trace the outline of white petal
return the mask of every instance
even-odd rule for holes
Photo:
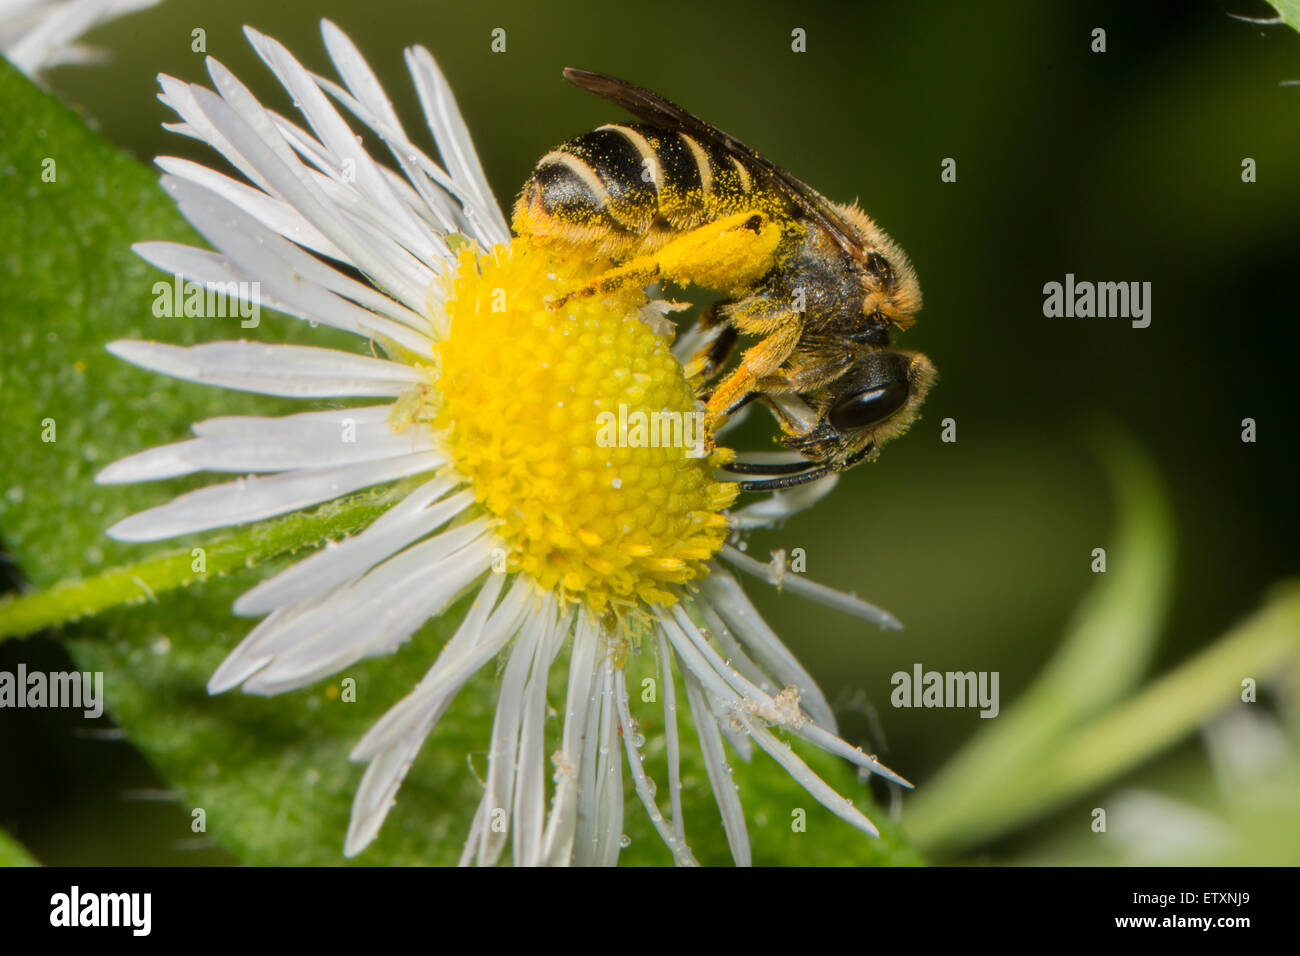
[[[341,103],[383,140],[409,180],[412,190],[428,208],[422,211],[414,202],[412,208],[445,232],[462,231],[468,222],[453,197],[459,191],[450,176],[412,144],[380,83],[352,41],[330,21],[322,20],[322,34],[332,61],[347,87],[346,91],[324,77],[315,76],[318,85]],[[486,246],[491,244],[486,238],[469,232]],[[461,202],[472,201],[465,197]]]
[[[456,483],[451,479],[439,478],[427,483],[380,517],[361,533],[324,549],[258,585],[235,601],[234,612],[241,615],[259,615],[321,595],[352,580],[459,515],[473,502],[472,492],[462,492],[439,501]]]
[[[545,783],[544,764],[546,756],[544,734],[547,711],[547,685],[551,667],[564,641],[572,629],[573,616],[571,612],[552,620],[538,647],[523,695],[522,714],[519,736],[512,844],[514,865],[531,867],[539,864],[543,847],[545,803]]]
[[[524,625],[516,639],[502,677],[488,755],[488,772],[483,801],[494,821],[510,820],[517,768],[516,762],[522,711],[522,701],[529,669],[548,630],[550,622],[539,615],[534,615]],[[491,866],[497,862],[509,835],[505,827],[494,825],[484,830],[477,859],[479,866]]]
[[[237,266],[227,257],[213,251],[167,242],[140,242],[130,247],[142,258],[173,276],[179,276],[237,300],[255,298],[260,309],[270,309],[285,315],[311,321],[317,321],[304,310],[262,289],[260,279]],[[182,288],[181,295],[189,294]]]
[[[271,660],[290,654],[306,659],[319,659],[325,654],[324,648],[369,648],[379,642],[398,611],[398,603],[420,602],[427,594],[445,594],[452,584],[451,575],[461,570],[457,563],[487,550],[487,522],[481,518],[451,527],[406,549],[341,586],[291,607],[289,616],[273,627],[269,618],[257,626],[242,642],[239,650]],[[353,634],[345,633],[344,621],[370,614],[367,626],[355,628]]]
[[[444,464],[445,460],[439,453],[426,452],[418,454],[315,471],[285,473],[263,478],[248,478],[200,489],[181,495],[169,503],[126,518],[106,531],[113,538],[124,541],[154,541],[190,533],[255,521],[318,504],[370,486],[431,470]]]
[[[223,135],[215,129],[198,105],[194,92],[202,87],[164,74],[158,74],[158,80],[162,91],[157,95],[160,102],[172,109],[182,120],[178,123],[163,123],[164,128],[207,144],[214,149],[259,188],[266,192],[271,192],[269,184]]]
[[[347,588],[334,591],[305,615],[276,630],[254,630],[240,646],[248,656],[269,655],[264,667],[243,682],[243,691],[268,696],[312,683],[360,659],[390,653],[430,619],[443,611],[490,566],[493,537],[487,533],[486,522],[476,521],[445,532],[390,559]]]
[[[301,413],[280,417],[258,416],[220,416],[198,422],[191,426],[193,432],[200,437],[260,439],[270,437],[289,437],[307,430],[325,437],[338,433],[349,419],[358,427],[372,427],[387,423],[392,413],[392,404],[335,409]]]
[[[820,724],[834,733],[837,725],[829,704],[815,681],[783,643],[754,607],[736,580],[728,572],[718,569],[708,577],[712,585],[701,589],[703,600],[726,621],[742,644],[756,657],[757,661],[783,685],[792,684],[799,690],[803,707]]]
[[[643,755],[635,743],[635,725],[630,714],[624,670],[620,669],[614,675],[614,699],[617,709],[628,766],[634,780],[634,787],[653,825],[671,852],[677,866],[699,866],[684,840],[679,838],[658,807],[652,792],[652,786],[643,766]]]
[[[723,558],[744,572],[836,610],[876,624],[885,629],[902,630],[903,626],[894,615],[853,595],[844,593],[809,580],[798,574],[782,576],[779,583],[773,579],[773,568],[761,563],[730,546],[725,546],[722,553]],[[733,585],[726,588],[729,593],[734,594],[740,591],[739,586],[731,579]],[[730,579],[730,575],[723,575],[718,580]],[[748,605],[748,599],[744,597],[743,602]]]
[[[387,713],[381,721],[391,728],[401,725],[403,729],[384,734],[386,743],[363,758],[371,761],[354,798],[344,855],[355,856],[375,837],[393,803],[397,791],[418,749],[461,687],[516,631],[522,604],[513,594],[493,610],[505,579],[503,575],[492,575],[484,585],[462,624],[417,689]],[[487,645],[491,653],[479,653],[475,662],[467,662],[464,655],[479,645]],[[369,741],[378,726],[366,736]]]
[[[599,627],[590,615],[581,614],[577,623],[569,665],[569,676],[563,729],[555,774],[556,788],[551,812],[547,823],[541,863],[548,866],[568,865],[572,859],[577,826],[580,770],[582,764],[584,739],[590,730],[587,723],[588,713],[594,699],[592,689],[598,665]]]
[[[294,99],[295,106],[301,112],[317,135],[321,144],[342,164],[347,164],[355,190],[385,213],[391,228],[391,235],[417,256],[428,262],[446,256],[446,244],[428,234],[427,228],[393,192],[388,181],[305,69],[279,42],[245,26],[245,33],[260,55]]]
[[[718,725],[705,699],[705,693],[691,673],[687,671],[682,675],[708,778],[717,803],[732,856],[738,866],[750,867],[752,860],[745,819],[731,771],[726,762],[724,749]]]
[[[322,324],[372,338],[386,337],[421,355],[430,354],[428,321],[417,316],[411,326],[405,326],[361,307],[329,290],[342,282],[333,268],[257,222],[252,216],[207,189],[171,176],[163,176],[162,185],[175,199],[182,214],[243,273],[255,276],[272,296],[290,304],[296,313]]]
[[[253,172],[242,170],[264,190],[287,201],[349,257],[350,262],[413,310],[421,309],[431,276],[428,265],[412,254],[398,238],[405,231],[371,199],[364,197],[348,182],[354,171],[342,169],[340,160],[302,129],[261,106],[251,92],[223,65],[209,57],[208,68],[220,97],[200,87],[191,90],[196,103],[209,122],[245,157]],[[384,223],[382,230],[358,229],[358,221]],[[322,171],[312,170],[298,161],[299,152]]]
[[[707,602],[698,598],[694,603],[702,618],[710,639],[717,642],[721,654],[728,665],[741,673],[744,677],[770,694],[778,693],[784,685],[767,674],[750,658],[727,624]],[[810,710],[815,720],[823,718]],[[831,714],[827,708],[827,715]]]
[[[599,865],[599,818],[602,807],[600,800],[600,785],[603,779],[601,770],[609,768],[609,721],[611,712],[612,676],[607,651],[603,647],[597,658],[583,725],[585,729],[582,744],[581,760],[578,769],[576,828],[573,844],[572,863],[577,866]],[[615,768],[621,765],[621,761],[614,761]]]
[[[325,77],[314,75],[316,83],[384,141],[405,177],[391,170],[383,169],[391,188],[410,208],[412,213],[427,223],[435,236],[459,233],[478,240],[481,246],[487,246],[464,212],[456,186],[447,173],[407,139],[404,132],[378,117],[363,103],[342,87]]]
[[[417,287],[427,285],[433,273],[440,273],[451,252],[443,237],[445,231],[427,215],[428,211],[409,201],[415,194],[410,184],[387,167],[373,166],[373,173],[404,211],[403,219],[396,218],[373,198],[356,188],[356,159],[340,157],[322,144],[309,132],[278,113],[267,111],[267,115],[285,141],[310,167],[302,166],[302,174],[319,192],[329,210],[336,215],[363,245],[386,260],[404,280]]]
[[[77,51],[87,49],[73,45],[73,41],[94,27],[111,19],[156,5],[161,0],[78,0],[34,11],[34,26],[23,35],[21,39],[4,50],[4,56],[28,76],[42,69],[64,62],[83,60],[85,55],[70,59]],[[3,16],[11,16],[12,12],[6,11]]]
[[[466,681],[513,639],[535,599],[531,586],[523,579],[517,579],[509,594],[494,608],[491,601],[504,581],[504,575],[492,575],[484,586],[479,600],[417,688],[386,712],[357,744],[350,755],[352,760],[370,760],[424,724],[431,714],[441,709]]]
[[[395,434],[384,421],[370,426],[345,420],[325,430],[311,428],[304,422],[298,432],[231,437],[202,437],[146,450],[113,463],[95,477],[100,484],[155,480],[206,471],[247,474],[328,468],[436,450],[434,436],[428,430],[411,430]]]
[[[105,346],[110,353],[140,367],[188,381],[263,394],[297,398],[397,397],[415,385],[427,383],[424,374],[411,366],[326,348],[241,342],[215,342],[186,347],[146,341],[118,340]]]
[[[837,793],[798,758],[789,747],[769,731],[750,720],[750,733],[756,743],[778,762],[789,775],[824,806],[842,819],[871,836],[879,836],[879,831],[850,801]]]
[[[209,71],[220,92],[221,98],[202,88],[192,89],[195,100],[207,119],[259,173],[270,187],[269,191],[285,200],[346,255],[355,266],[413,311],[423,307],[428,281],[421,285],[408,277],[419,264],[393,242],[382,248],[372,247],[360,239],[337,214],[309,172],[296,157],[271,117],[244,86],[216,61],[209,60]]]
[[[458,864],[461,867],[467,867],[471,864],[480,841],[483,829],[486,824],[487,816],[484,803],[480,801],[477,807],[468,832]]]
[[[678,625],[678,633],[684,636],[702,658],[702,669],[712,674],[702,673],[696,658],[686,654],[683,658],[708,687],[735,710],[739,719],[747,724],[753,723],[746,716],[750,709],[741,703],[757,704],[770,721],[779,719],[780,709],[772,697],[729,667],[703,637],[679,604],[668,612],[660,611],[661,620],[670,612]],[[853,747],[815,722],[783,722],[785,727],[792,733],[902,786],[911,787],[910,783],[858,748]],[[715,674],[727,687],[726,692],[709,685]]]
[[[198,163],[176,157],[160,156],[154,162],[166,173],[208,189],[239,208],[247,212],[272,231],[299,245],[336,260],[345,260],[344,254],[330,241],[288,204],[267,194],[261,190],[235,180]]]
[[[146,481],[185,475],[197,470],[191,466],[187,456],[188,447],[192,442],[180,442],[149,449],[120,459],[107,466],[94,476],[97,484],[110,484]]]
[[[595,865],[605,867],[615,866],[620,852],[623,833],[624,795],[621,757],[618,738],[619,724],[615,702],[612,660],[606,655],[601,700],[600,742],[597,755],[595,803],[596,807],[593,853]]]
[[[816,799],[834,813],[865,832],[878,836],[874,826],[847,800],[840,796],[805,765],[793,752],[750,716],[735,691],[724,682],[724,677],[736,682],[739,676],[733,672],[727,675],[725,666],[704,640],[697,640],[665,611],[659,608],[658,616],[686,671],[698,679],[705,689],[727,702],[752,739],[773,758]],[[812,735],[821,729],[809,722],[801,727],[787,727],[791,732],[812,740]],[[758,691],[751,698],[765,707],[771,707],[770,698]],[[830,737],[825,731],[820,731],[819,738]],[[820,738],[817,743],[825,747]]]
[[[330,20],[322,18],[321,25],[322,37],[333,64],[349,90],[376,118],[394,131],[401,132],[401,123],[379,81],[352,40]]]
[[[381,753],[368,765],[355,794],[347,833],[345,837],[344,856],[350,858],[359,854],[375,837],[395,800],[396,793],[425,739],[425,735],[412,735],[403,739],[394,747]]]
[[[751,739],[734,715],[734,708],[711,693],[706,693],[705,698],[720,733],[742,761],[747,764],[752,762],[754,746]]]
[[[429,52],[421,46],[405,50],[406,60],[428,123],[445,164],[452,177],[473,199],[467,210],[492,243],[508,243],[510,234],[500,210],[493,198],[469,134],[450,87]]]
[[[738,708],[743,702],[741,696],[718,672],[701,651],[698,632],[693,633],[683,628],[678,618],[666,609],[657,607],[656,612],[663,631],[681,661],[684,671],[695,675],[707,692],[713,695],[733,709]],[[733,680],[740,675],[729,674]],[[724,665],[723,670],[730,670]],[[703,642],[705,648],[708,642]]]
[[[681,799],[682,789],[680,774],[680,751],[677,716],[676,689],[672,666],[672,654],[666,639],[661,632],[657,636],[657,646],[663,702],[666,752],[668,763],[670,806],[674,835],[685,845],[684,819]]]

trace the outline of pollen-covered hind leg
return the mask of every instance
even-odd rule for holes
[[[742,292],[771,270],[781,235],[781,225],[761,211],[747,211],[728,216],[681,234],[653,253],[637,257],[564,291],[550,300],[549,304],[554,310],[573,298],[612,293],[628,286],[643,286],[663,276],[683,286],[692,283],[726,294]]]
[[[571,299],[612,293],[628,287],[647,285],[660,276],[661,266],[654,255],[635,258],[620,266],[607,270],[590,280],[549,299],[547,303],[552,310],[560,308]]]

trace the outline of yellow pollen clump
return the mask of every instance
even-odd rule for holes
[[[666,339],[652,331],[637,312],[648,301],[639,289],[570,300],[551,310],[546,300],[594,271],[593,265],[515,239],[509,247],[497,247],[485,256],[463,249],[448,285],[448,337],[437,346],[437,382],[424,398],[457,470],[469,478],[480,504],[499,521],[499,534],[509,549],[508,570],[526,573],[544,587],[597,612],[621,613],[641,605],[673,603],[670,584],[683,584],[706,573],[706,561],[721,547],[727,531],[723,510],[735,499],[735,485],[711,477],[723,450],[700,456],[691,439],[707,440],[691,388]]]

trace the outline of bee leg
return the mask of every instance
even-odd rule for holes
[[[712,340],[704,344],[685,364],[685,374],[688,380],[700,379],[706,381],[714,376],[725,363],[731,354],[738,339],[738,331],[728,323]],[[704,310],[697,323],[700,328],[706,330],[727,322],[726,317],[721,314],[721,307],[727,303],[715,302]]]
[[[766,213],[752,210],[730,215],[682,234],[655,253],[665,275],[682,285],[693,282],[703,287],[728,294],[748,290],[772,269],[782,235],[782,226]]]
[[[762,401],[771,411],[785,435],[798,437],[806,435],[818,426],[818,417],[816,411],[802,398],[780,383],[769,385],[769,380],[764,380],[758,385],[762,392]]]
[[[720,383],[706,404],[706,423],[712,426],[725,419],[757,390],[760,379],[773,374],[786,359],[797,343],[801,332],[801,323],[792,317],[760,342],[746,350],[740,365]]]
[[[706,380],[712,378],[721,368],[733,352],[739,336],[738,332],[734,326],[726,326],[710,346],[702,353],[704,357],[704,366],[699,373]]]
[[[828,385],[839,378],[850,369],[860,353],[855,350],[847,349],[837,342],[820,335],[805,334],[801,339],[799,348],[772,379],[761,384],[765,393],[780,392],[811,393]]]
[[[558,309],[571,299],[611,293],[630,286],[645,286],[659,277],[661,269],[657,256],[643,256],[635,258],[620,266],[607,270],[589,281],[549,299],[546,305],[553,310]]]
[[[748,288],[771,269],[781,237],[781,225],[765,214],[757,211],[747,211],[728,216],[681,234],[652,254],[637,257],[551,299],[549,308],[557,309],[571,298],[612,292],[632,285],[644,286],[662,276],[682,285],[695,283],[705,288],[727,293]]]

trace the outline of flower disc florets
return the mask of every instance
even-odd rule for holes
[[[727,531],[723,511],[735,498],[735,486],[711,477],[720,452],[711,450],[694,394],[667,340],[641,318],[647,299],[639,289],[572,299],[553,309],[553,298],[592,267],[516,240],[483,256],[464,249],[448,282],[448,335],[437,347],[437,381],[429,392],[430,416],[458,470],[469,478],[480,504],[499,521],[499,534],[508,549],[506,570],[523,572],[548,589],[599,612],[675,602],[668,585],[685,583],[706,573],[705,562],[721,547]]]

